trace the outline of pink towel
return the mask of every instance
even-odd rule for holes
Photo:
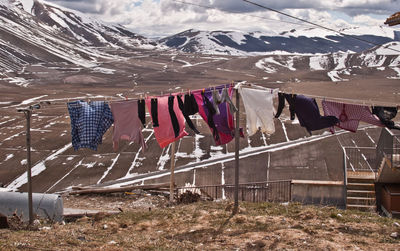
[[[142,145],[143,150],[147,150],[147,146],[144,140],[142,133],[142,125],[138,116],[138,107],[136,99],[135,101],[123,101],[113,102],[110,104],[112,113],[114,118],[113,143],[114,150],[118,150],[119,140],[126,140],[134,142]]]
[[[154,127],[154,131],[156,139],[162,149],[167,146],[171,143],[189,134],[185,130],[185,120],[183,114],[179,108],[178,103],[176,97],[174,100],[174,104],[173,109],[176,115],[179,125],[179,136],[175,138],[175,135],[168,107],[168,96],[163,97],[148,97],[146,100],[146,104],[149,111],[151,111],[151,98],[157,98],[158,102],[157,104],[158,108],[158,117],[159,127]]]
[[[322,104],[325,116],[336,116],[340,122],[337,126],[341,128],[352,132],[356,132],[360,121],[362,121],[374,125],[379,126],[383,126],[378,117],[372,114],[369,107],[360,105],[348,104],[340,103],[329,101],[323,100]],[[334,127],[331,127],[331,132],[334,133]]]

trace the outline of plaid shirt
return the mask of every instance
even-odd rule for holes
[[[114,122],[112,114],[108,104],[102,101],[95,101],[88,103],[84,101],[76,101],[68,103],[68,110],[70,115],[71,123],[71,128],[72,144],[75,150],[78,150],[80,148],[88,148],[93,150],[97,150],[97,146],[102,143],[102,138],[104,134],[113,123]]]

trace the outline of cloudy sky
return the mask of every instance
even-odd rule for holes
[[[250,4],[241,0],[46,0],[50,2],[89,14],[103,21],[122,24],[137,33],[150,37],[158,37],[170,35],[189,29],[210,30],[260,31],[270,33],[278,33],[286,30],[303,28],[310,26],[300,22]],[[400,0],[277,0],[273,1],[265,0],[250,0],[257,3],[334,29],[338,29],[353,25],[361,26],[382,25],[386,18],[395,12],[400,10]],[[182,3],[183,2],[209,7],[207,8]]]

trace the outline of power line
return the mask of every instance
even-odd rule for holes
[[[272,11],[285,16],[304,22],[321,28],[337,33],[345,37],[349,37],[369,44],[381,47],[384,44],[378,44],[371,41],[366,40],[353,35],[346,34],[342,32],[332,29],[304,19],[282,12],[266,6],[247,0],[243,0],[243,1],[259,7],[267,10]],[[400,52],[400,50],[388,47],[387,49],[394,50],[392,51]]]

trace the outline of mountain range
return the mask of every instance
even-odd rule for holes
[[[148,39],[129,30],[120,25],[109,24],[93,19],[82,13],[39,0],[0,0],[0,71],[17,71],[27,64],[54,62],[63,62],[70,63],[85,67],[95,67],[100,60],[124,57],[127,51],[142,49],[171,49],[187,53],[245,56],[268,55],[313,55],[337,53],[343,53],[347,54],[367,52],[377,44],[385,44],[396,47],[395,41],[400,41],[400,31],[388,27],[380,26],[365,28],[350,28],[342,30],[338,33],[317,28],[311,28],[299,30],[292,30],[278,34],[264,34],[260,32],[208,31],[189,30],[155,41]],[[326,66],[336,64],[334,59],[327,60],[328,56],[318,56],[318,62],[327,61]],[[391,50],[391,54],[398,55],[399,51]],[[369,56],[364,60],[372,60]]]

